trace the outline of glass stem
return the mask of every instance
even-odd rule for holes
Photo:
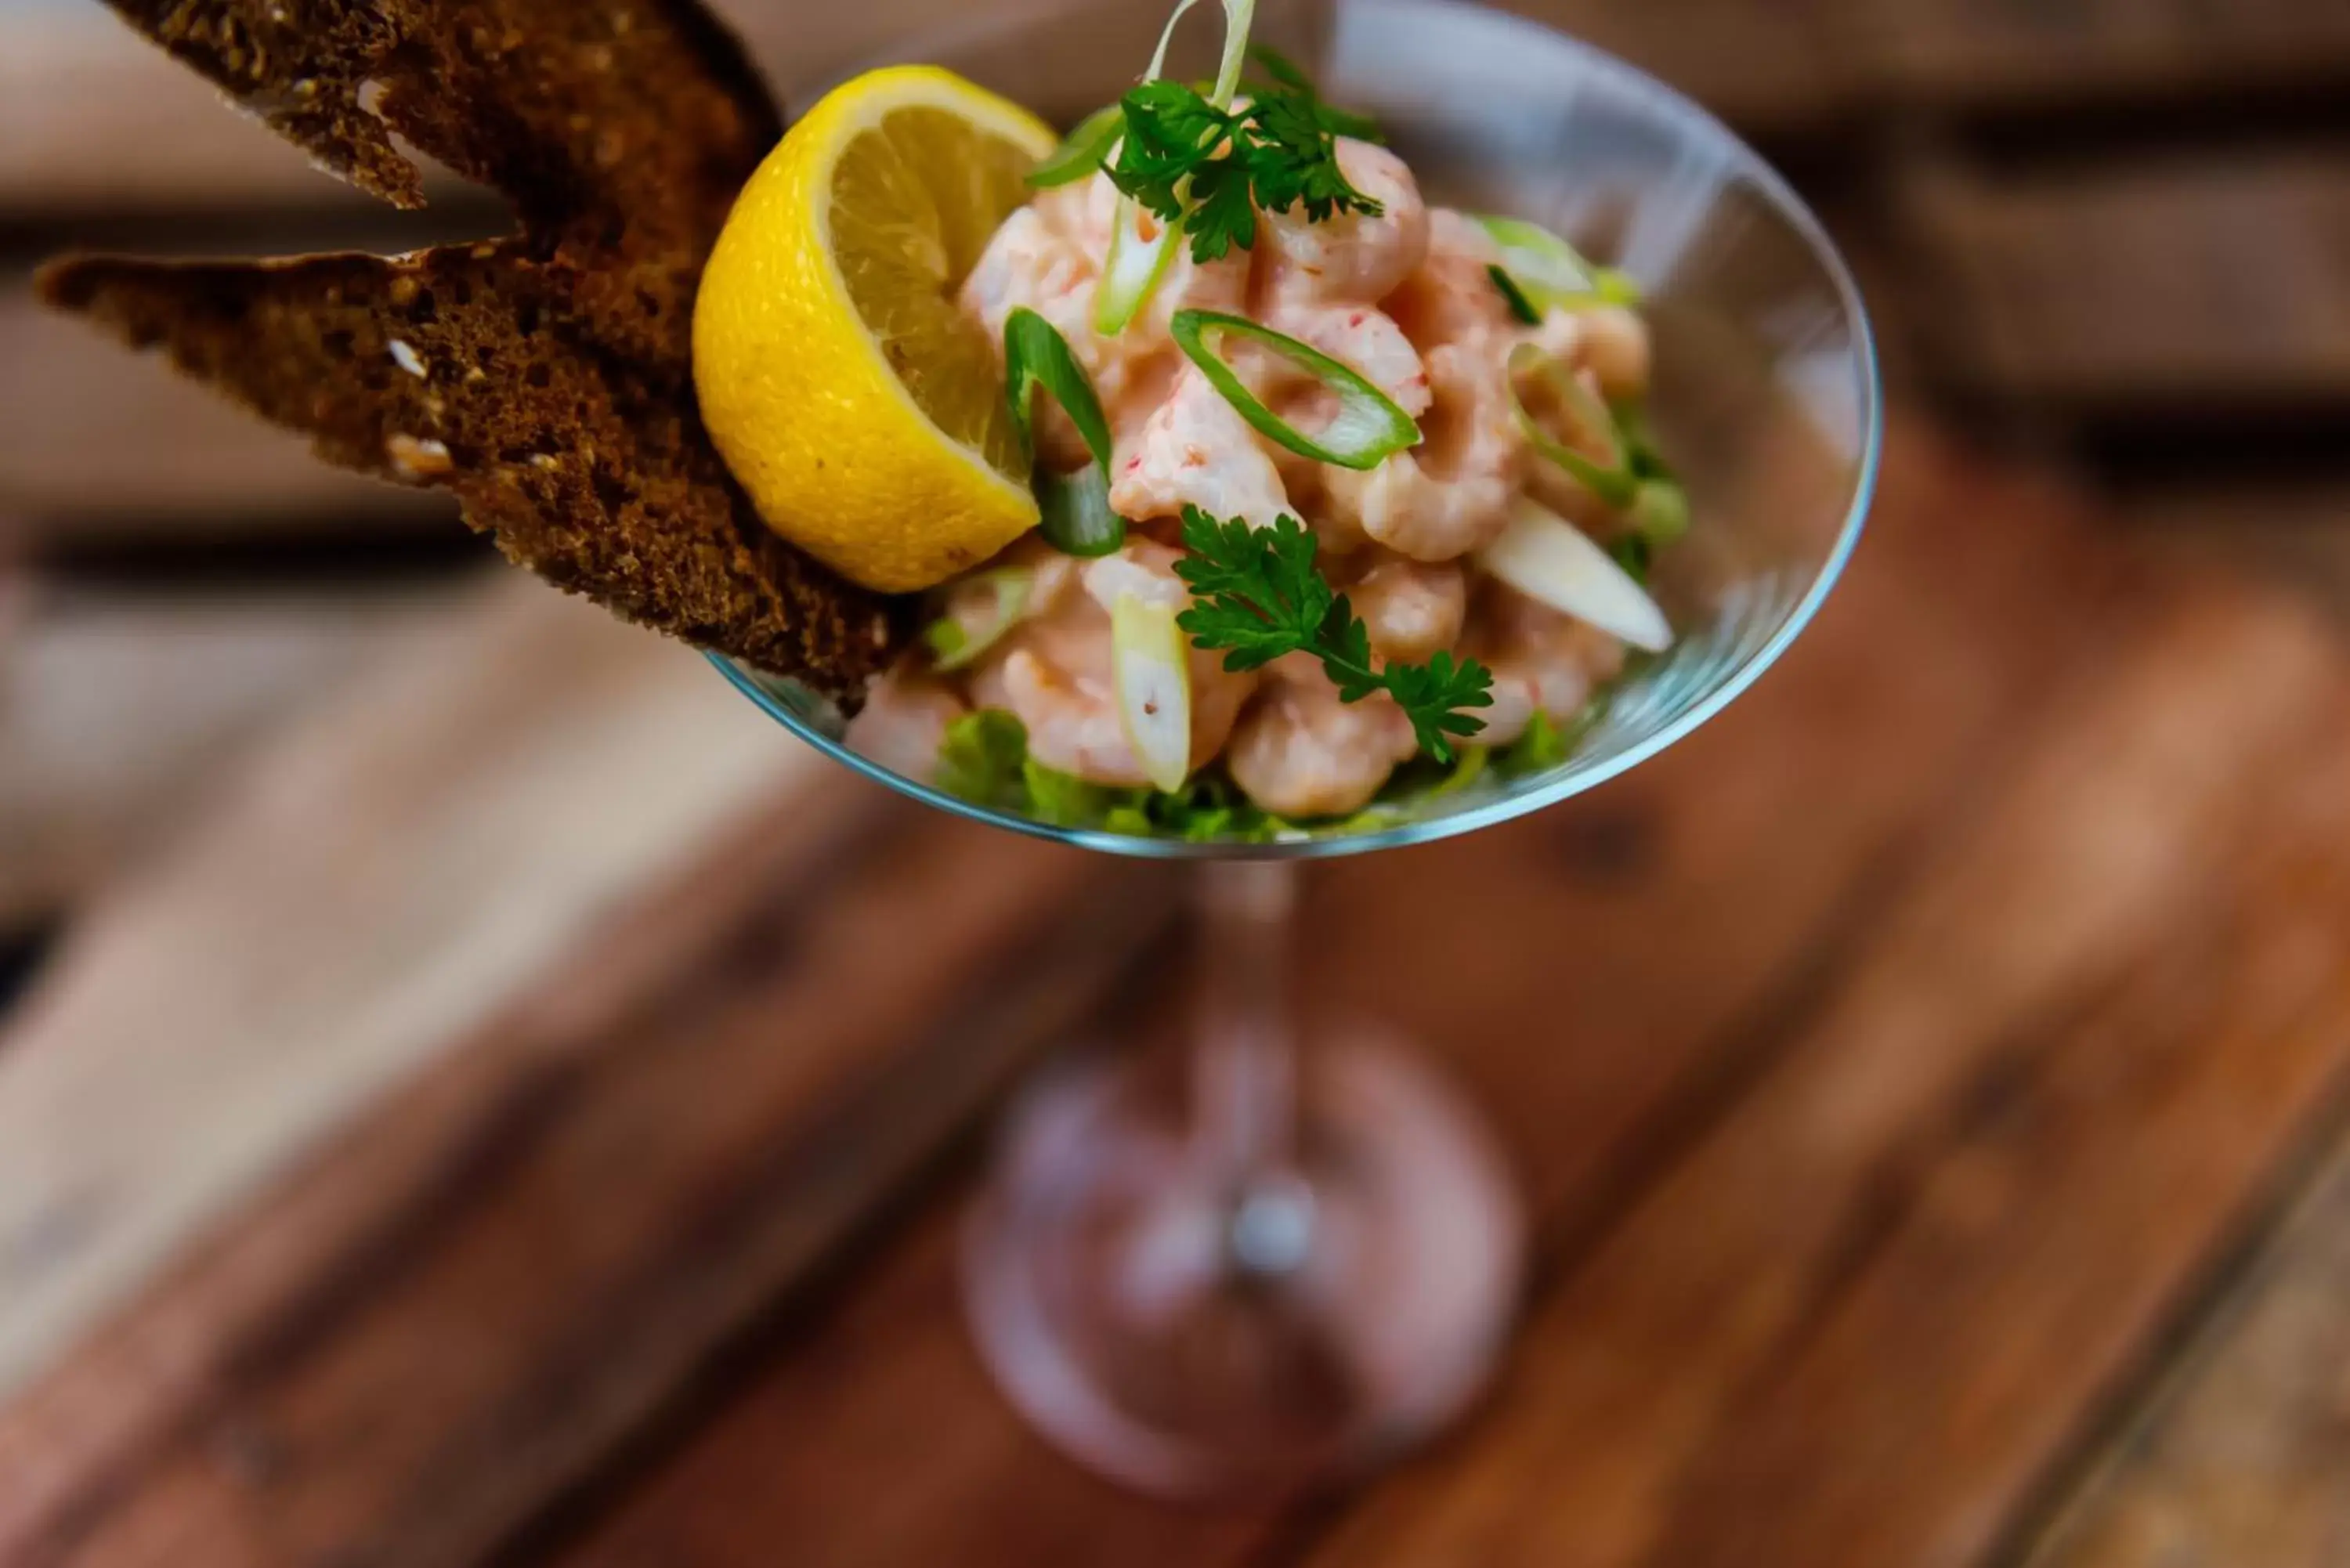
[[[1241,1193],[1284,1169],[1293,1152],[1297,1044],[1292,1011],[1291,930],[1297,895],[1297,872],[1289,862],[1209,862],[1201,872],[1202,1000],[1193,1057],[1197,1148],[1206,1168]]]

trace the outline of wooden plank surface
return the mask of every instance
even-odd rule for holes
[[[130,354],[82,324],[45,311],[20,287],[0,290],[0,513],[13,513],[35,539],[299,528],[307,532],[357,519],[409,523],[420,529],[458,526],[447,504],[327,467],[313,458],[303,438],[265,424],[145,356]]]
[[[2146,546],[2184,563],[2199,565],[2219,558],[2311,597],[2350,624],[2350,473],[2337,477],[2282,476],[2264,480],[2181,481],[2134,485],[2115,498],[2115,509]]]
[[[567,982],[527,992],[435,1071],[285,1181],[225,1249],[203,1255],[0,1422],[0,1464],[17,1482],[0,1515],[0,1561],[140,1561],[161,1547],[192,1561],[473,1563],[602,1463],[954,1135],[1037,1048],[1075,1025],[1165,914],[1165,878],[1115,878],[1087,896],[1102,867],[1081,857],[891,808],[861,831],[801,796],[728,836],[577,956],[590,994]],[[869,816],[880,802],[844,783],[842,793]]]
[[[2026,763],[1948,835],[1798,1019],[1794,1049],[1536,1314],[1501,1405],[1473,1440],[1374,1498],[1309,1559],[1318,1563],[1963,1563],[1981,1561],[2003,1520],[2226,1234],[2236,1210],[2350,1064],[2350,994],[2333,956],[2350,924],[2350,863],[2310,847],[2350,801],[2338,656],[2311,630],[2225,607],[2193,609],[2114,649],[2097,675],[2042,719]]]
[[[74,213],[142,207],[172,213],[216,199],[252,205],[326,202],[362,207],[368,200],[310,165],[298,151],[225,110],[211,87],[144,44],[99,4],[49,0],[15,0],[0,11],[0,209]]]
[[[2350,1362],[2350,1143],[2341,1144],[2313,1190],[2218,1312],[2205,1341],[2191,1349],[2145,1418],[2117,1441],[2098,1475],[2028,1560],[2033,1568],[2330,1568],[2350,1559],[2350,1428],[2345,1428],[2344,1373]]]
[[[1170,1515],[1075,1472],[1019,1428],[967,1350],[952,1285],[953,1180],[873,1250],[826,1262],[1116,971],[1101,961],[1010,988],[1069,904],[1097,936],[1125,909],[1128,953],[1159,928],[1121,884],[1085,905],[1083,862],[926,820],[848,836],[744,822],[565,945],[589,987],[520,977],[389,1104],[268,1189],[256,1210],[0,1416],[0,1561],[624,1564],[908,1564],[974,1560],[1051,1563],[1977,1564],[2124,1393],[2350,1070],[2350,998],[2336,958],[2350,936],[2350,667],[2330,632],[2277,598],[2137,566],[2086,533],[2069,501],[1913,437],[1897,445],[1877,525],[1844,593],[1783,670],[1684,749],[1579,805],[1457,845],[1335,866],[1311,884],[1312,1007],[1384,1012],[1440,1051],[1502,1123],[1539,1215],[1540,1284],[1525,1336],[1490,1408],[1453,1442],[1336,1506]],[[153,963],[71,962],[64,995]],[[0,1053],[0,1115],[13,1066],[62,1053]],[[742,1338],[782,1302],[789,1328]]]
[[[95,889],[166,838],[180,821],[208,805],[222,775],[253,745],[373,660],[430,637],[464,609],[448,588],[390,592],[146,595],[26,587],[10,610],[0,612],[0,928],[58,909]]]
[[[1390,1014],[1440,1048],[1503,1121],[1543,1217],[1544,1298],[1493,1408],[1464,1436],[1336,1512],[1167,1515],[1076,1475],[1018,1428],[963,1349],[943,1222],[918,1227],[832,1320],[816,1327],[563,1558],[582,1565],[757,1563],[788,1540],[795,1565],[929,1563],[979,1540],[1003,1563],[1972,1563],[2227,1233],[2239,1204],[2350,1061],[2336,975],[2317,959],[2350,930],[2350,870],[2299,867],[2307,831],[2342,809],[2346,690],[2339,650],[2272,601],[2158,591],[2081,546],[2064,507],[2030,490],[1971,482],[1942,454],[1913,445],[1898,453],[1877,536],[1809,645],[1716,730],[1586,804],[1465,844],[1338,868],[1316,885],[1316,994]],[[2226,958],[2185,985],[2130,987],[2129,976],[2212,940]],[[1920,1332],[1949,1345],[1947,1366],[1917,1366]],[[2073,1201],[2059,1224],[2035,1201],[2053,1186]],[[2212,875],[2214,902],[2169,896]],[[2216,869],[2258,846],[2239,880]]]
[[[2213,5],[2189,0],[2068,0],[2064,4],[2016,4],[2010,0],[1846,0],[1843,12],[1847,45],[1866,59],[1867,78],[1886,100],[1981,108],[2078,102],[2084,98],[2236,92],[2337,81],[2350,71],[2350,11],[2330,0],[2230,0]]]
[[[411,1075],[610,911],[717,828],[812,773],[817,761],[777,734],[691,655],[518,577],[504,577],[470,622],[421,655],[398,659],[261,758],[171,853],[87,915],[0,1037],[0,1390],[22,1382],[74,1324],[130,1288],[187,1234],[377,1093]]]
[[[2182,407],[2350,399],[2350,158],[2317,149],[2255,156],[2204,154],[2114,164],[2083,163],[2026,175],[1996,176],[1950,162],[1921,165],[1904,191],[1905,223],[1949,289],[1934,330],[1956,373],[1979,391],[2009,399],[2060,400],[2108,405]]]

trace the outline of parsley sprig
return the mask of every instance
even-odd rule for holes
[[[1473,737],[1485,724],[1467,710],[1492,706],[1492,674],[1482,663],[1440,651],[1425,664],[1376,663],[1366,627],[1343,594],[1333,589],[1315,564],[1315,538],[1294,518],[1284,514],[1272,527],[1256,527],[1239,518],[1219,521],[1194,505],[1185,507],[1182,533],[1190,556],[1175,566],[1194,597],[1178,623],[1200,648],[1224,650],[1227,670],[1253,670],[1294,651],[1314,653],[1346,701],[1357,701],[1384,690],[1410,719],[1421,749],[1441,763],[1451,760],[1454,738]]]
[[[1364,118],[1325,105],[1301,73],[1266,50],[1259,53],[1273,81],[1251,88],[1251,100],[1241,108],[1222,108],[1190,85],[1168,80],[1149,81],[1129,90],[1121,101],[1124,133],[1105,170],[1120,190],[1163,222],[1184,225],[1195,261],[1205,263],[1254,245],[1256,209],[1277,212],[1301,206],[1310,222],[1323,222],[1345,212],[1378,216],[1384,207],[1350,183],[1336,161],[1336,138],[1375,131]]]

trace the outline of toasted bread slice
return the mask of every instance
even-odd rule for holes
[[[252,263],[167,264],[91,257],[53,263],[39,280],[46,298],[151,348],[269,419],[311,434],[326,460],[400,483],[447,488],[510,558],[633,619],[804,682],[850,707],[906,638],[905,607],[850,585],[767,531],[711,445],[693,407],[690,351],[692,290],[738,189],[781,131],[778,113],[732,38],[692,0],[109,0],[130,21],[335,170],[401,206],[421,202],[421,182],[390,135],[508,195],[522,223],[515,237],[390,258],[343,255]]]

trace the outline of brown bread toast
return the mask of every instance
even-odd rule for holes
[[[508,238],[390,258],[353,255],[184,265],[86,256],[53,263],[40,277],[44,297],[150,348],[271,420],[310,433],[326,460],[404,483],[445,487],[512,559],[635,620],[803,681],[849,707],[905,639],[905,607],[847,583],[765,529],[701,428],[691,392],[690,346],[693,288],[738,189],[781,131],[778,112],[730,36],[691,0],[108,0],[132,24],[336,171],[400,206],[421,202],[421,181],[390,134],[511,199],[521,232]]]

